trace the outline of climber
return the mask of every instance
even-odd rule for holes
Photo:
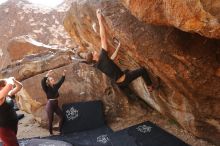
[[[15,110],[12,108],[14,107],[12,99],[10,97],[15,95],[17,92],[21,90],[22,86],[22,84],[13,77],[11,77],[9,78],[0,80],[0,138],[3,142],[3,145],[6,146],[19,146],[16,135],[17,134],[18,122],[17,116]]]
[[[66,70],[63,70],[63,72],[62,76],[58,82],[56,82],[54,78],[52,76],[53,71],[51,69],[42,80],[41,83],[43,89],[46,94],[48,100],[46,106],[46,110],[48,117],[49,121],[49,125],[48,126],[50,134],[53,135],[52,126],[54,115],[55,112],[59,117],[59,130],[61,133],[61,130],[63,122],[63,115],[61,110],[58,105],[58,101],[59,93],[58,91],[61,86],[65,80]]]
[[[101,45],[101,52],[99,56],[97,52],[92,53],[88,53],[86,59],[87,63],[90,62],[97,62],[93,65],[100,70],[112,79],[124,93],[127,96],[133,98],[129,95],[133,94],[133,93],[129,87],[129,84],[134,80],[137,78],[142,76],[144,79],[148,87],[148,89],[150,92],[154,89],[153,86],[152,82],[145,68],[142,67],[136,70],[132,71],[126,70],[128,71],[123,72],[114,62],[114,60],[117,55],[118,51],[120,47],[120,43],[118,40],[118,45],[115,51],[111,57],[108,56],[108,51],[106,34],[103,22],[103,17],[99,8],[96,13],[97,13],[97,16],[99,24],[100,29]]]

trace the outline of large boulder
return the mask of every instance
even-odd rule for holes
[[[155,1],[149,0],[122,0],[124,4],[131,12],[134,15],[141,21],[152,24],[162,25],[173,26],[184,31],[198,33],[204,36],[211,38],[215,38],[220,39],[220,4],[219,0],[189,0],[191,1],[185,0],[153,0]]]
[[[83,48],[89,50],[99,50],[100,42],[99,35],[97,31],[98,27],[97,19],[95,14],[96,8],[101,7],[106,20],[109,46],[111,46],[112,38],[115,37],[121,41],[122,46],[116,63],[123,68],[126,67],[130,69],[136,68],[137,64],[144,66],[150,70],[152,76],[158,76],[161,81],[161,87],[150,96],[143,91],[143,82],[137,81],[135,87],[142,98],[154,108],[163,114],[175,120],[185,129],[191,132],[198,137],[207,139],[218,144],[220,143],[220,132],[219,127],[220,119],[220,78],[219,74],[220,64],[220,41],[206,38],[199,35],[183,32],[173,27],[157,26],[144,23],[135,18],[120,2],[114,0],[110,1],[102,0],[85,0],[83,1],[75,0],[65,18],[64,23],[66,29],[74,40]],[[114,50],[110,47],[110,52]],[[174,5],[179,3],[172,2]]]

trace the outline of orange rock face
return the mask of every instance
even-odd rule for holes
[[[173,26],[184,31],[198,33],[204,36],[211,38],[216,38],[220,39],[220,2],[217,0],[190,0],[192,1],[184,0],[122,0],[124,4],[129,10],[134,15],[141,21],[151,24],[156,24],[169,26]]]
[[[115,37],[121,41],[122,45],[118,58],[116,62],[120,67],[132,69],[136,68],[137,64],[144,66],[150,70],[152,76],[158,76],[161,80],[161,85],[160,89],[155,91],[152,95],[147,94],[143,89],[143,82],[137,81],[134,83],[138,93],[144,100],[161,113],[174,119],[185,129],[191,132],[198,137],[207,139],[215,143],[220,144],[220,135],[219,126],[220,120],[220,80],[219,75],[220,59],[220,41],[181,31],[181,30],[200,33],[211,38],[219,38],[219,25],[217,21],[211,21],[219,17],[216,11],[215,17],[203,10],[201,5],[207,3],[203,1],[170,1],[166,3],[163,1],[123,1],[129,10],[122,4],[116,1],[97,1],[93,0],[89,1],[86,0],[81,2],[74,2],[65,19],[64,24],[66,29],[74,40],[83,48],[89,50],[99,50],[100,42],[99,33],[93,30],[98,30],[98,26],[97,19],[95,15],[96,8],[102,8],[104,16],[106,20],[109,48],[112,52],[112,38]],[[156,26],[148,23],[164,25],[175,26],[176,28],[164,26]],[[216,10],[219,3],[216,0]],[[213,25],[208,25],[212,22],[217,22]],[[209,22],[202,22],[203,18]],[[210,8],[214,11],[213,7],[210,4]],[[169,11],[169,7],[174,8]],[[131,15],[130,10],[135,16]],[[165,16],[164,10],[167,11]]]

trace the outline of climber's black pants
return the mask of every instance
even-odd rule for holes
[[[136,70],[130,71],[126,71],[125,74],[125,80],[123,82],[119,83],[117,83],[117,84],[121,90],[122,90],[125,95],[133,99],[133,98],[137,98],[133,96],[138,96],[130,89],[129,85],[131,82],[139,77],[143,77],[143,78],[148,86],[153,84],[152,83],[152,82],[150,78],[148,73],[145,68],[141,67],[143,68],[140,68]]]
[[[63,122],[63,115],[61,110],[58,105],[58,100],[48,100],[46,107],[47,114],[48,116],[49,124],[48,126],[50,134],[53,134],[52,130],[52,126],[54,117],[54,113],[56,113],[59,117],[59,121],[60,119],[59,124],[59,130],[61,131],[62,126]]]
[[[148,86],[153,84],[152,83],[152,82],[150,78],[148,73],[145,68],[144,69],[143,67],[132,71],[126,71],[125,74],[125,80],[123,82],[119,83],[116,84],[121,88],[126,87],[131,83],[131,82],[139,77],[143,77],[143,78]]]

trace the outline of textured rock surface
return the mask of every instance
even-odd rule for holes
[[[0,61],[0,69],[10,64],[11,62],[9,55],[7,51],[7,47],[9,42],[12,38],[20,36],[27,35],[36,40],[45,44],[52,45],[58,45],[61,47],[65,46],[66,47],[71,47],[75,46],[73,42],[69,37],[69,36],[64,29],[63,24],[63,18],[70,5],[70,0],[66,0],[61,4],[57,7],[53,8],[47,7],[40,7],[25,0],[9,0],[4,3],[0,2]]]
[[[98,50],[100,45],[100,39],[98,34],[93,30],[98,28],[97,20],[95,14],[95,9],[102,6],[108,27],[109,45],[112,41],[111,38],[115,36],[121,41],[122,45],[117,62],[122,68],[126,67],[130,69],[135,68],[137,63],[150,69],[152,73],[160,77],[162,83],[162,87],[150,96],[141,90],[139,92],[142,98],[158,111],[176,120],[181,126],[199,137],[207,139],[218,144],[220,143],[220,119],[220,79],[219,75],[220,61],[220,44],[219,40],[213,40],[196,35],[180,31],[174,28],[161,26],[155,26],[143,23],[129,13],[129,12],[122,4],[115,1],[108,1],[87,0],[83,1],[75,1],[72,6],[67,15],[64,24],[66,29],[69,33],[83,49],[93,50],[94,49]],[[137,81],[135,84],[137,89],[143,88],[142,83]],[[113,50],[110,46],[111,52]]]
[[[48,70],[61,67],[69,64],[72,62],[71,57],[73,54],[74,53],[70,50],[60,50],[53,52],[49,51],[38,54],[26,56],[21,60],[19,60],[9,65],[5,68],[1,70],[0,75],[1,79],[2,78],[13,76],[17,79],[21,81],[26,79],[43,72]]]
[[[210,38],[216,38],[220,39],[220,0],[189,0],[191,1],[185,0],[122,0],[127,8],[140,20],[152,24],[157,24],[162,25],[173,26],[187,32],[194,32]]]
[[[10,60],[13,61],[19,60],[23,59],[26,55],[29,55],[36,54],[48,51],[48,50],[57,49],[56,47],[52,48],[52,47],[36,41],[28,36],[19,36],[21,37],[16,37],[11,40],[8,45],[7,50],[9,54]]]

